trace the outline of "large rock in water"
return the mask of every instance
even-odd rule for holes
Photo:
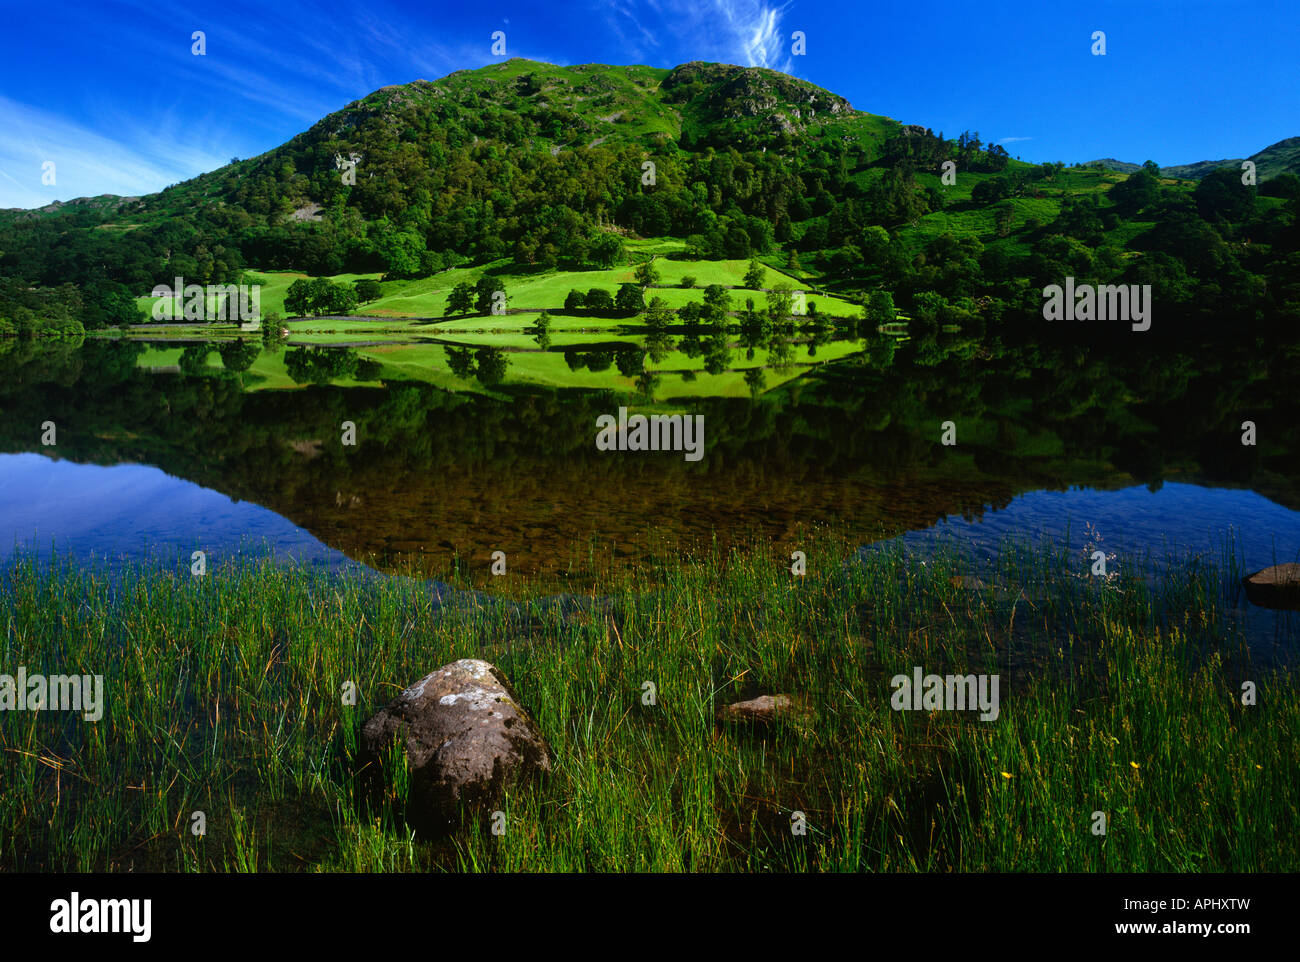
[[[1300,610],[1300,564],[1288,563],[1269,567],[1243,578],[1243,585],[1249,600],[1259,606],[1278,609]]]
[[[462,659],[432,672],[408,688],[362,726],[357,760],[363,788],[375,793],[392,774],[383,771],[396,737],[403,736],[411,783],[405,817],[415,827],[439,832],[453,826],[460,807],[493,805],[508,782],[551,771],[550,752],[538,728],[522,708],[503,674],[486,660]]]

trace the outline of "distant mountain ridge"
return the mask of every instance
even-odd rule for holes
[[[1212,171],[1221,167],[1240,168],[1244,161],[1249,160],[1255,163],[1257,176],[1260,181],[1271,179],[1283,173],[1291,173],[1300,176],[1300,135],[1282,140],[1246,158],[1237,158],[1162,167],[1161,174],[1166,177],[1189,180],[1200,180]],[[1092,161],[1117,172],[1130,173],[1140,169],[1141,164],[1122,161],[1110,158]]]

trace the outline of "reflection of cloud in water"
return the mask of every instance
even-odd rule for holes
[[[1034,491],[1014,497],[1005,508],[986,512],[980,521],[968,521],[954,515],[926,530],[901,536],[906,546],[932,549],[941,539],[950,538],[971,549],[979,560],[988,561],[1006,538],[1038,544],[1044,537],[1067,546],[1081,557],[1088,545],[1123,558],[1149,556],[1153,562],[1198,553],[1213,563],[1219,561],[1231,534],[1234,548],[1250,571],[1282,561],[1300,560],[1300,513],[1287,509],[1252,491],[1170,483],[1153,492],[1141,485],[1112,491],[1077,487],[1067,491]]]
[[[121,464],[109,467],[52,459],[36,454],[0,455],[0,558],[10,558],[16,546],[37,550],[41,556],[69,553],[80,558],[170,559],[204,549],[211,564],[220,563],[222,555],[271,547],[277,554],[334,569],[354,565],[340,552],[325,546],[308,532],[267,509],[176,478],[156,468],[137,464]]]

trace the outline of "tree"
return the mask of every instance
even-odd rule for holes
[[[586,297],[582,292],[575,289],[571,289],[565,299],[564,304],[565,310],[571,311],[580,309],[586,306]]]
[[[324,312],[336,315],[345,315],[351,313],[357,307],[357,294],[354,286],[343,283],[329,285]]]
[[[791,317],[792,301],[790,285],[784,282],[779,282],[766,294],[768,314],[773,321],[783,321]]]
[[[728,258],[738,259],[750,257],[751,249],[751,242],[748,234],[740,225],[734,225],[727,231],[723,244],[723,250]]]
[[[651,298],[645,314],[645,322],[652,330],[661,331],[667,328],[671,322],[672,312],[668,310],[666,303],[661,297],[656,296]]]
[[[597,233],[589,242],[588,247],[589,256],[596,265],[607,268],[612,266],[621,258],[623,251],[623,242],[617,235],[602,231]]]
[[[585,358],[586,365],[587,369],[593,373],[599,373],[609,369],[614,361],[614,356],[613,352],[607,351],[594,351],[588,353]]]
[[[1160,186],[1155,175],[1144,165],[1143,169],[1133,172],[1128,178],[1113,185],[1108,192],[1108,197],[1115,203],[1121,214],[1129,217],[1155,202],[1160,196]]]
[[[292,282],[285,295],[284,304],[285,310],[292,316],[304,317],[310,312],[311,304],[311,290],[309,281],[300,278]]]
[[[1008,197],[1010,193],[1009,185],[1005,178],[997,177],[978,182],[972,190],[971,198],[975,203],[983,205],[993,203]]]
[[[329,312],[331,301],[331,283],[327,277],[317,277],[308,282],[308,304],[309,312],[315,315],[321,315]]]
[[[413,231],[387,229],[380,235],[378,249],[387,269],[387,275],[397,278],[414,277],[420,275],[421,257],[425,250],[425,243],[422,237]]]
[[[586,294],[585,303],[587,308],[601,314],[607,315],[613,311],[615,306],[613,297],[608,291],[600,288],[593,288]]]
[[[748,268],[744,276],[743,286],[750,289],[759,290],[763,289],[763,285],[765,278],[765,271],[763,266],[756,258],[749,262]]]
[[[274,352],[281,348],[281,333],[283,320],[279,312],[270,312],[262,318],[261,340],[263,349]]]
[[[477,313],[486,315],[493,313],[493,308],[498,302],[504,305],[504,297],[499,298],[495,296],[499,293],[504,296],[506,290],[502,281],[498,278],[491,276],[483,276],[475,286]]]
[[[476,292],[474,287],[467,280],[454,286],[448,297],[446,312],[450,314],[470,314],[474,309]]]
[[[681,287],[687,289],[695,287],[697,280],[695,276],[689,275],[683,275],[680,284]]]
[[[86,293],[82,321],[88,330],[107,326],[116,327],[148,322],[149,315],[138,307],[128,288],[119,283],[103,280],[97,282]]]
[[[1242,184],[1240,171],[1227,168],[1220,168],[1212,171],[1199,181],[1193,193],[1199,211],[1202,217],[1208,220],[1244,221],[1253,213],[1255,205],[1255,188]]]
[[[636,283],[623,283],[620,287],[615,300],[615,305],[618,310],[630,314],[634,314],[644,309],[644,289]]]
[[[382,296],[382,287],[379,281],[371,278],[361,278],[354,285],[358,301],[362,303],[367,303],[377,299]]]
[[[864,317],[867,322],[874,325],[890,324],[896,321],[897,317],[896,309],[891,293],[883,290],[872,291],[868,301],[864,308]]]
[[[718,312],[724,313],[731,308],[731,297],[726,288],[718,284],[709,284],[704,291],[703,300],[706,307]]]
[[[652,261],[647,261],[637,266],[634,275],[637,283],[645,287],[658,283],[660,279],[660,273],[655,267]]]

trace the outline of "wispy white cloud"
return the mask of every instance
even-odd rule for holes
[[[1033,137],[1005,137],[997,141],[1001,144],[1028,141],[1034,139]]]
[[[715,60],[792,72],[793,65],[789,38],[781,26],[790,3],[774,3],[769,0],[598,0],[597,9],[601,11],[606,26],[618,39],[628,59],[672,60],[672,65],[691,60]],[[671,39],[671,45],[663,43],[663,39]]]
[[[791,67],[791,59],[779,27],[788,3],[777,6],[758,0],[714,0],[714,4],[745,56],[748,66],[761,66],[788,72]]]
[[[0,144],[0,208],[44,206],[56,200],[110,193],[133,196],[155,191],[201,171],[214,169],[229,160],[229,156],[183,136],[169,136],[167,123],[150,131],[122,129],[122,139],[108,138],[45,111],[0,97],[0,127],[7,132]],[[53,162],[54,185],[42,183],[45,162]]]
[[[116,53],[136,51],[149,65],[138,68],[145,92],[128,100],[113,96],[111,84],[100,90],[91,73],[74,98],[63,101],[58,112],[0,97],[0,207],[34,207],[79,196],[148,193],[223,165],[235,154],[249,157],[280,144],[326,115],[388,83],[441,76],[453,70],[492,62],[486,33],[481,44],[440,42],[437,20],[415,21],[379,0],[361,4],[332,4],[326,17],[320,5],[300,0],[233,0],[218,13],[202,4],[173,2],[158,10],[157,0],[115,0],[131,14],[118,18],[102,42]],[[191,50],[191,31],[205,31],[206,54],[196,57]],[[55,185],[41,184],[42,163],[55,161]]]

